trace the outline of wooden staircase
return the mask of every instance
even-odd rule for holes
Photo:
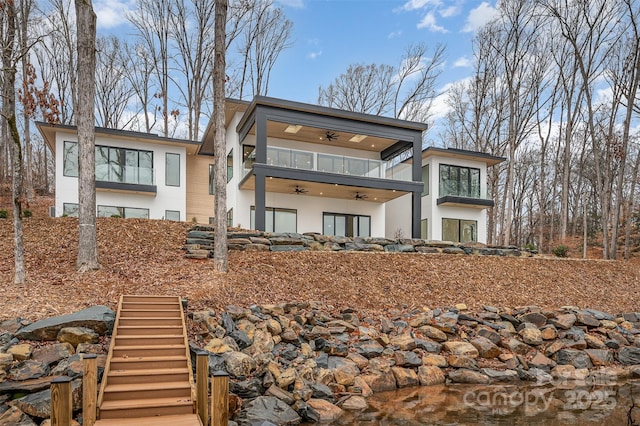
[[[197,426],[202,424],[195,412],[195,390],[182,304],[179,297],[161,296],[125,296],[120,299],[108,357],[98,399],[98,426],[123,425],[148,425]]]

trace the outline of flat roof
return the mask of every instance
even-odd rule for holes
[[[184,145],[197,147],[201,142],[183,139],[164,137],[156,134],[127,130],[105,128],[103,127],[95,127],[95,132],[96,136],[110,136],[128,140],[132,140],[140,142],[151,142],[172,145]],[[55,154],[55,133],[59,132],[71,134],[77,134],[77,126],[73,125],[55,124],[55,125],[39,121],[36,121],[36,126],[44,138],[53,153]]]
[[[447,148],[429,147],[422,151],[422,160],[430,156],[437,155],[454,158],[466,159],[485,162],[488,166],[492,166],[504,162],[507,158],[492,155],[486,153],[468,150],[453,148]]]

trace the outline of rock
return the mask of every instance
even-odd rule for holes
[[[399,336],[395,336],[390,339],[390,345],[397,346],[400,350],[405,351],[410,351],[416,348],[416,344],[413,338],[408,334],[404,334]]]
[[[332,390],[328,386],[321,383],[316,383],[310,382],[308,387],[312,390],[311,397],[313,398],[320,399],[324,399],[330,402],[333,402],[334,398]]]
[[[79,354],[75,354],[68,358],[66,358],[59,362],[58,365],[51,370],[51,374],[56,375],[63,375],[74,378],[78,377],[83,375],[83,362]],[[104,355],[102,359],[105,359]]]
[[[24,327],[17,332],[15,337],[22,340],[56,340],[58,333],[62,328],[69,327],[85,327],[91,329],[100,335],[111,333],[115,319],[115,312],[105,306],[94,306],[75,313],[41,320]]]
[[[433,353],[440,353],[442,348],[442,345],[433,341],[426,339],[414,339],[417,348],[420,349]]]
[[[518,370],[518,374],[521,379],[530,381],[534,381],[538,384],[550,383],[553,381],[553,377],[548,373],[538,368],[531,368],[527,371],[520,369]]]
[[[349,386],[353,384],[356,376],[360,375],[360,371],[355,362],[348,359],[339,357],[329,357],[328,368],[333,371],[334,378],[337,383],[345,386]]]
[[[556,317],[549,320],[550,323],[559,328],[566,330],[571,328],[577,320],[576,315],[572,314],[561,314]]]
[[[233,377],[240,378],[250,375],[257,367],[255,360],[251,357],[241,352],[234,351],[222,354],[226,371]]]
[[[506,348],[510,350],[512,352],[523,355],[527,354],[530,351],[534,349],[530,346],[514,338],[510,338],[507,342],[506,344]]]
[[[443,356],[435,354],[428,354],[422,357],[422,361],[423,365],[440,367],[444,368],[448,366],[447,359]]]
[[[595,336],[589,334],[585,334],[585,341],[587,345],[588,348],[597,349],[606,349],[607,347],[605,343],[602,340]]]
[[[495,358],[502,354],[502,350],[495,345],[492,341],[485,337],[479,336],[469,342],[478,350],[480,358]]]
[[[268,396],[260,396],[247,403],[241,415],[240,425],[256,425],[265,424],[262,422],[269,422],[275,425],[282,426],[298,425],[301,421],[300,417],[289,405],[277,398]]]
[[[265,392],[265,396],[270,396],[275,397],[281,400],[287,404],[292,405],[295,401],[293,394],[275,385],[270,386]]]
[[[580,312],[576,313],[576,321],[578,325],[581,325],[589,327],[599,327],[600,325],[600,321],[594,316],[588,313],[584,312]]]
[[[489,377],[492,381],[503,382],[510,382],[519,381],[519,377],[517,372],[513,370],[500,370],[488,368],[484,368],[480,370],[482,374],[484,374]]]
[[[465,356],[452,354],[447,357],[447,361],[448,365],[452,367],[458,368],[477,369],[477,364],[476,359]]]
[[[210,353],[217,354],[221,354],[234,351],[235,350],[228,345],[223,339],[217,338],[212,338],[207,344],[204,348],[204,350]]]
[[[16,407],[10,407],[9,409],[0,415],[0,426],[38,426],[31,419],[29,416]]]
[[[549,372],[556,364],[554,361],[547,357],[541,352],[537,352],[535,356],[528,362],[529,366],[543,370]]]
[[[479,372],[467,369],[458,369],[450,371],[448,376],[450,380],[455,383],[476,384],[489,384],[490,380],[488,376]]]
[[[14,360],[21,361],[28,360],[32,355],[32,349],[30,344],[26,343],[22,344],[17,344],[10,347],[7,351],[7,353],[12,355]]]
[[[450,352],[454,355],[458,355],[465,356],[472,358],[476,358],[480,355],[478,351],[471,343],[454,341],[448,341],[443,344],[444,350]]]
[[[571,365],[577,368],[592,368],[593,366],[589,356],[583,351],[575,349],[566,348],[558,351],[554,356],[556,362],[560,365]]]
[[[439,342],[443,342],[448,340],[447,335],[442,331],[434,327],[427,325],[421,327],[419,326],[418,331],[425,336],[435,341]]]
[[[346,358],[349,359],[355,363],[359,369],[363,369],[367,367],[369,363],[369,360],[363,356],[357,353],[349,353]]]
[[[244,380],[231,380],[229,383],[229,387],[230,393],[236,395],[241,398],[245,398],[249,399],[259,397],[257,396],[262,396],[265,391],[261,380],[256,378]]]
[[[365,398],[357,395],[351,396],[343,402],[341,407],[346,410],[353,411],[357,411],[364,410],[368,408],[368,404]]]
[[[380,356],[384,349],[379,343],[373,340],[369,340],[355,344],[354,347],[356,349],[357,353],[363,356],[368,359]]]
[[[636,347],[623,347],[618,353],[618,358],[617,356],[619,362],[625,365],[636,365],[640,364],[640,348]]]
[[[318,422],[324,423],[331,422],[338,419],[342,414],[343,410],[335,405],[325,400],[321,399],[313,399],[313,398],[306,402],[315,412],[319,415]]]
[[[549,357],[553,355],[560,350],[566,347],[565,341],[557,340],[555,341],[554,341],[546,347],[545,351],[545,355]]]
[[[392,244],[384,246],[384,251],[386,252],[393,253],[397,253],[414,252],[415,250],[413,245],[405,244]]]
[[[8,353],[0,353],[0,371],[4,371],[8,370],[11,365],[12,364],[14,359],[12,354]]]
[[[48,389],[36,393],[32,393],[18,399],[12,401],[8,404],[19,409],[23,412],[33,417],[44,418],[50,417],[51,409],[51,399],[50,390]],[[72,404],[74,412],[82,407],[82,395],[81,380],[74,380],[72,383]]]
[[[439,367],[433,366],[420,366],[417,373],[419,381],[422,386],[427,386],[445,383],[445,376],[443,372]]]
[[[396,384],[395,377],[390,369],[388,371],[384,372],[376,370],[372,371],[368,374],[365,374],[360,376],[366,383],[373,392],[379,392],[391,390],[396,390]]]
[[[93,330],[89,328],[83,327],[65,327],[59,330],[57,337],[57,340],[62,343],[70,343],[75,348],[80,343],[97,343],[99,335]]]
[[[419,380],[417,374],[413,369],[398,367],[392,367],[391,369],[395,379],[397,387],[400,388],[415,386],[419,385]]]
[[[418,367],[422,365],[422,361],[420,357],[416,353],[408,351],[395,351],[394,356],[395,364],[400,367]]]
[[[523,322],[530,323],[534,324],[537,328],[541,328],[543,326],[547,323],[547,317],[543,315],[540,313],[535,312],[531,312],[526,314],[521,317],[520,316],[520,321]]]
[[[486,338],[496,345],[497,345],[501,342],[501,338],[499,334],[496,332],[487,327],[482,326],[484,327],[479,327],[477,330],[477,336]]]
[[[520,330],[519,334],[525,344],[536,346],[541,345],[543,341],[542,335],[539,329],[535,328],[525,328]]]
[[[592,363],[596,367],[605,366],[609,365],[614,362],[614,358],[612,352],[606,349],[585,349],[584,351],[589,357]]]
[[[548,325],[541,329],[541,335],[544,340],[552,340],[556,338],[558,333],[557,334],[557,329],[552,325]]]
[[[74,347],[69,343],[58,343],[51,345],[47,345],[34,349],[32,356],[33,359],[48,365],[58,362],[63,359],[71,356],[75,354]]]
[[[20,363],[8,371],[7,379],[17,381],[22,381],[26,380],[33,379],[45,376],[49,374],[49,367],[45,364],[35,361],[31,360],[27,360]]]
[[[280,388],[285,389],[290,385],[294,383],[297,377],[296,369],[292,367],[283,371],[276,379],[277,384]]]

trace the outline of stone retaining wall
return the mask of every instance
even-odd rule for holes
[[[314,250],[319,251],[347,251],[401,253],[439,253],[465,255],[526,256],[532,256],[538,252],[518,248],[514,246],[491,246],[476,242],[460,244],[448,241],[440,241],[404,238],[394,239],[375,237],[354,237],[330,236],[313,233],[273,233],[249,230],[232,230],[227,233],[229,250],[290,252]],[[203,259],[213,257],[214,235],[214,227],[198,225],[189,230],[185,244],[186,257]]]

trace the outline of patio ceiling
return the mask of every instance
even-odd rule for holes
[[[310,196],[341,199],[356,200],[356,194],[363,198],[359,200],[368,202],[385,203],[408,193],[404,191],[368,188],[327,183],[322,183],[272,177],[267,177],[265,181],[266,191],[271,192],[296,195],[296,188],[302,190],[300,194],[301,202],[304,202],[303,196]],[[240,184],[240,189],[245,190],[255,190],[255,176],[250,175]]]

